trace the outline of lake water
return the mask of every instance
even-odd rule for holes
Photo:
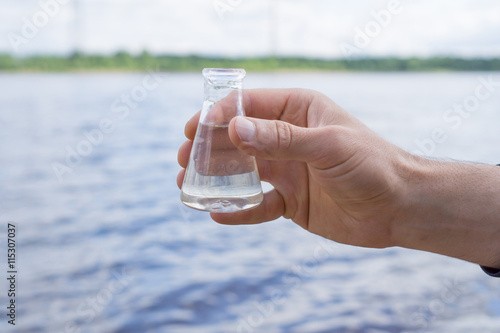
[[[3,275],[7,276],[6,243],[8,222],[16,226],[17,271],[16,327],[7,324],[7,279],[0,281],[1,332],[367,332],[499,332],[500,322],[500,280],[487,277],[476,265],[441,256],[397,248],[374,250],[335,244],[308,233],[285,219],[255,226],[223,226],[212,222],[207,214],[183,207],[175,181],[178,170],[177,150],[184,140],[183,129],[186,120],[201,107],[203,92],[201,73],[173,74],[12,74],[0,73],[0,239]],[[417,73],[413,74],[369,73],[290,73],[272,74],[248,73],[246,87],[301,87],[321,90],[384,137],[405,149],[438,158],[500,163],[500,86],[483,83],[489,80],[500,81],[500,73]],[[455,104],[467,111],[459,113],[452,110]],[[441,140],[435,141],[432,133],[437,131]]]

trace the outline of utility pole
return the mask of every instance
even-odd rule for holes
[[[83,51],[83,25],[82,16],[83,18],[82,11],[81,0],[73,0],[73,9],[74,15],[73,30],[73,34],[69,37],[72,39],[73,49],[73,53],[79,53]]]
[[[268,28],[269,48],[269,55],[272,57],[277,57],[278,47],[278,0],[268,0],[268,18],[269,24]]]

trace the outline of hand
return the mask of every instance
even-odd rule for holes
[[[272,184],[275,189],[265,194],[263,202],[255,209],[230,214],[212,213],[212,218],[219,223],[230,224],[248,224],[274,220],[281,216],[288,218],[307,230],[338,242],[369,247],[384,247],[396,245],[392,237],[392,227],[403,214],[404,180],[407,176],[413,156],[384,140],[325,96],[317,92],[306,90],[291,89],[287,90],[245,90],[244,107],[248,118],[238,117],[230,121],[229,134],[232,142],[241,150],[256,157],[261,179]],[[186,124],[185,133],[189,140],[180,148],[178,159],[181,166],[186,169],[199,118],[199,112]],[[185,170],[179,173],[177,183],[181,186]]]
[[[212,218],[221,224],[250,224],[273,220],[281,216],[288,218],[309,231],[338,242],[367,247],[399,246],[442,254],[491,267],[500,268],[500,167],[467,163],[431,161],[408,153],[381,138],[325,96],[314,91],[291,89],[287,90],[251,90],[245,92],[244,105],[248,117],[237,117],[230,122],[229,135],[233,144],[241,150],[256,157],[261,179],[272,184],[275,189],[265,194],[262,204],[254,209],[230,214],[212,213]],[[184,169],[187,165],[198,121],[199,113],[187,123],[185,131],[188,140],[179,150],[178,161]],[[178,174],[177,183],[181,187],[185,170]]]

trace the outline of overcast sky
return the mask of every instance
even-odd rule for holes
[[[146,49],[153,53],[190,54],[233,56],[258,56],[271,54],[334,58],[351,55],[398,56],[422,56],[441,55],[464,56],[500,56],[500,0],[319,0],[95,0],[0,0],[0,52],[22,55],[37,53],[51,54],[68,53],[76,48],[89,53],[112,53],[122,49],[135,53]],[[377,23],[374,13],[381,13]]]

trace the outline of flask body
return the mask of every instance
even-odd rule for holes
[[[203,73],[205,80],[205,97],[195,138],[193,144],[181,191],[181,201],[186,205],[192,208],[214,212],[234,212],[253,208],[260,204],[263,198],[261,185],[255,158],[242,152],[233,145],[229,138],[228,129],[229,122],[236,116],[244,116],[242,83],[246,71],[237,69],[205,69]]]

